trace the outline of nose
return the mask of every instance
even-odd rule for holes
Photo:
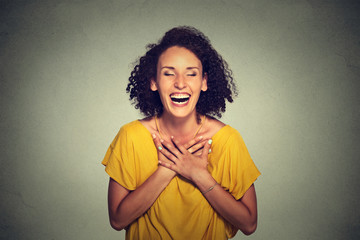
[[[178,89],[182,89],[186,87],[186,83],[184,78],[182,76],[178,76],[175,80],[174,86]]]

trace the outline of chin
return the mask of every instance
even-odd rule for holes
[[[170,109],[170,111],[166,111],[166,114],[170,115],[177,118],[185,118],[190,116],[194,114],[196,114],[196,110],[194,109],[195,110],[183,109]]]

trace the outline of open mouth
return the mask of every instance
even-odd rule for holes
[[[171,94],[170,97],[173,103],[178,104],[185,104],[189,101],[190,97],[190,95],[186,93],[183,93],[179,94]]]

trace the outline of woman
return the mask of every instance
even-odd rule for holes
[[[208,39],[199,31],[190,27],[180,27],[169,30],[158,44],[148,45],[149,49],[132,71],[127,89],[136,106],[147,118],[129,123],[122,127],[110,146],[102,163],[110,177],[108,193],[108,202],[110,222],[112,227],[117,230],[126,229],[126,239],[227,239],[233,237],[239,229],[246,235],[253,233],[257,225],[257,208],[254,182],[260,174],[253,162],[240,135],[236,130],[214,118],[214,116],[220,117],[225,110],[225,99],[232,103],[235,86],[226,63],[212,47]]]

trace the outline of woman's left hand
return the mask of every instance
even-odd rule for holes
[[[201,155],[197,156],[196,154],[192,154],[185,146],[180,144],[175,138],[172,138],[172,142],[166,142],[164,139],[161,144],[166,147],[159,151],[168,159],[173,163],[159,161],[159,164],[172,170],[189,180],[194,182],[194,179],[199,173],[204,172],[208,173],[207,167],[208,165],[208,159],[207,157],[210,151],[212,141],[210,138],[204,146],[203,150]]]

